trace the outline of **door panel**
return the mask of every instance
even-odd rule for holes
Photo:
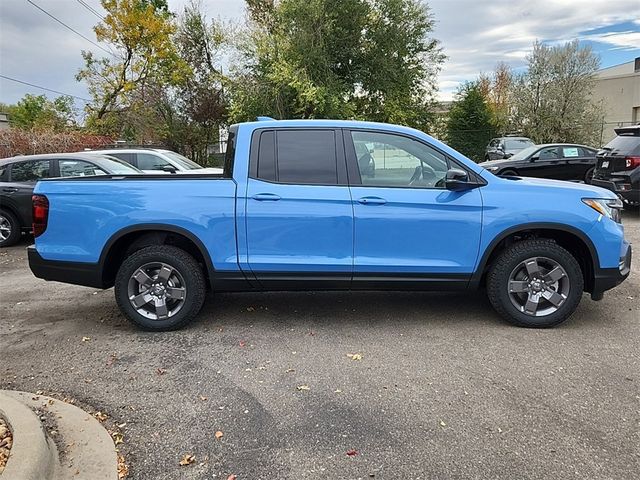
[[[546,147],[533,154],[531,158],[537,156],[538,158],[531,160],[524,161],[522,167],[519,167],[522,176],[553,179],[561,179],[564,168],[564,161],[561,157],[557,147]]]
[[[451,160],[431,146],[412,137],[382,132],[350,131],[345,137],[349,166],[355,165],[359,172],[364,170],[356,152],[366,151],[366,146],[373,145],[374,171],[355,179],[351,186],[354,214],[354,283],[358,276],[367,273],[393,274],[397,276],[434,275],[463,275],[472,273],[477,259],[481,232],[482,200],[479,188],[458,192],[443,189],[443,179]]]

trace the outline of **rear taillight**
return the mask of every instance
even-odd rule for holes
[[[37,237],[44,233],[47,227],[49,208],[49,202],[46,196],[45,195],[32,195],[32,211],[33,221],[32,226],[34,237]]]
[[[626,168],[633,168],[640,167],[640,156],[628,156],[625,158],[626,164]]]

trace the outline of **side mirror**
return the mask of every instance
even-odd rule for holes
[[[532,156],[530,159],[531,162],[538,160],[539,160],[540,157],[537,154],[536,156]]]
[[[445,178],[445,187],[449,190],[455,191],[459,191],[468,189],[473,188],[478,185],[469,181],[469,176],[467,172],[460,169],[452,168],[447,170]]]
[[[174,173],[174,175],[177,171],[176,167],[175,167],[172,165],[166,165],[162,167],[162,171],[163,171],[170,173]]]

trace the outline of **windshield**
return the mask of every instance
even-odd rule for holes
[[[142,173],[140,170],[126,162],[114,157],[103,155],[101,155],[100,162],[99,166],[109,170],[109,174],[135,174]]]
[[[505,140],[505,150],[520,150],[528,147],[534,145],[532,141],[528,139],[509,139]]]
[[[184,156],[181,155],[175,152],[169,151],[163,151],[162,153],[180,166],[187,170],[202,169],[203,167]]]
[[[525,159],[531,155],[538,150],[538,146],[533,145],[531,146],[523,149],[516,153],[512,156],[505,160],[520,160]]]

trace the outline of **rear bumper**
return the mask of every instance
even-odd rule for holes
[[[102,289],[107,287],[103,282],[101,269],[99,264],[47,260],[42,258],[34,246],[27,247],[29,266],[32,272],[37,277],[49,281],[55,281]]]
[[[624,281],[629,276],[631,264],[632,252],[631,245],[625,242],[626,249],[624,254],[620,259],[620,263],[618,268],[612,268],[600,269],[595,273],[593,290],[591,294],[593,300],[601,300],[604,292],[615,287]]]
[[[629,177],[617,177],[610,180],[605,180],[594,178],[590,181],[592,185],[608,189],[608,190],[612,191],[628,201],[636,203],[640,201],[640,190],[637,183],[632,183]]]

